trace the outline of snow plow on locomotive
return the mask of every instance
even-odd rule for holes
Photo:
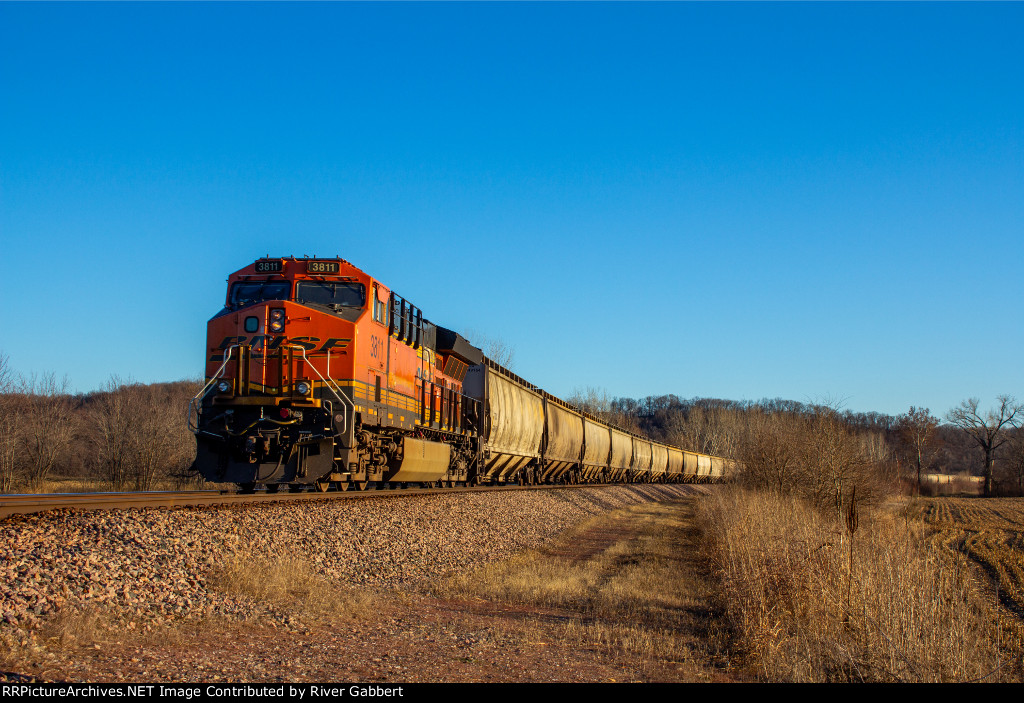
[[[225,306],[207,323],[206,384],[189,405],[189,424],[198,441],[194,469],[208,481],[238,484],[242,487],[344,489],[389,484],[449,486],[457,484],[707,480],[728,474],[729,460],[692,453],[623,431],[554,397],[493,362],[461,336],[424,318],[422,311],[344,259],[292,258],[261,259],[229,276]]]

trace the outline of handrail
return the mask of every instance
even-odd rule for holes
[[[323,376],[309,360],[304,346],[295,344],[283,344],[282,347],[287,347],[300,350],[303,359],[306,363],[316,374],[342,404],[351,407],[354,415],[355,409],[355,405],[353,401],[347,398],[336,383],[332,379],[328,379]],[[343,413],[343,420],[342,431],[347,433],[347,414]]]
[[[216,381],[220,379],[236,348],[240,348],[241,344],[233,344],[227,348],[224,361],[200,392],[189,401],[188,410],[188,427],[194,434],[199,432],[198,424],[193,422],[193,412],[198,416],[197,402],[202,400]],[[300,345],[292,344],[285,344],[280,346],[299,350],[304,361],[316,374],[343,406],[351,407],[354,414],[355,410],[354,402],[347,398],[338,385],[331,379],[325,378],[310,361],[306,353],[306,348]],[[347,431],[347,414],[343,414],[342,431]]]
[[[233,350],[242,346],[236,343],[227,348],[227,353],[223,362],[216,372],[198,394],[189,401],[188,410],[188,425],[190,430],[196,435],[199,431],[198,424],[193,424],[192,419],[193,408],[195,407],[196,401],[200,401],[206,394],[210,388],[221,376],[231,358]],[[198,421],[198,409],[196,415]]]

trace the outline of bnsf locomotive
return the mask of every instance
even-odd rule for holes
[[[666,481],[719,477],[730,471],[728,460],[685,451],[621,430],[552,396],[490,360],[463,337],[424,318],[421,310],[343,258],[263,258],[229,276],[225,307],[208,322],[205,386],[189,406],[189,424],[197,439],[195,469],[208,481],[235,483],[246,489],[313,486],[321,490],[404,484],[451,486],[455,484]]]

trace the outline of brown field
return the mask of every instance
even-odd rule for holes
[[[1003,607],[1016,617],[1003,617],[1002,635],[1021,648],[1024,622],[1024,515],[1024,498],[938,498],[915,501],[909,512],[925,523],[931,531],[930,538],[950,552],[966,555],[983,570]]]

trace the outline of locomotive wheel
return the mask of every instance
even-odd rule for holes
[[[238,486],[241,493],[254,493],[256,485],[255,483],[239,483]]]
[[[359,491],[364,491],[368,489],[370,482],[368,481],[353,481],[352,484],[354,490]]]
[[[319,481],[314,484],[316,489],[320,492],[327,492],[330,487],[330,482],[319,482]]]
[[[268,493],[277,493],[280,487],[280,484],[267,484],[266,487]]]
[[[291,483],[293,484],[289,484],[289,492],[296,493],[301,492],[304,488],[304,484]]]

